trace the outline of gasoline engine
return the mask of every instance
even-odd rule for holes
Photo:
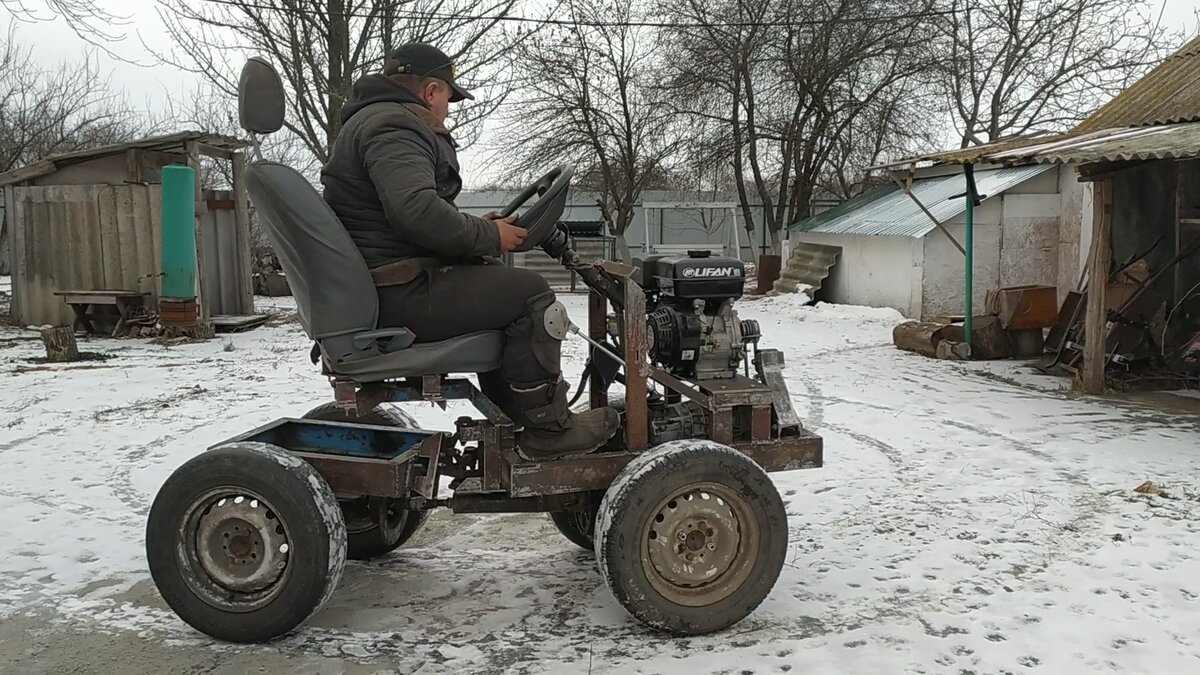
[[[743,295],[745,280],[745,265],[736,258],[711,255],[710,251],[692,251],[682,256],[653,256],[633,261],[637,271],[633,279],[645,290],[648,358],[650,362],[678,378],[701,384],[734,378],[741,371],[750,376],[749,350],[761,337],[757,321],[739,321],[733,303]],[[651,444],[657,444],[676,439],[705,437],[708,425],[707,413],[701,406],[670,391],[665,395],[651,390],[648,402]],[[603,369],[604,355],[593,351],[591,367]],[[615,340],[621,331],[610,315],[609,336]]]

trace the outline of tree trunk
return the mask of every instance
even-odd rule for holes
[[[943,339],[943,330],[946,324],[928,322],[908,321],[895,326],[893,330],[893,339],[895,346],[903,350],[915,352],[930,357],[937,357],[937,347]]]
[[[620,262],[628,264],[632,263],[632,258],[630,250],[628,246],[627,240],[624,234],[618,234],[615,238],[615,252]]]
[[[48,362],[68,362],[78,360],[79,356],[73,326],[59,326],[40,330],[42,340],[46,349]]]

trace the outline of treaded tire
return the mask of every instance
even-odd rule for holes
[[[594,552],[595,548],[594,534],[597,514],[601,497],[599,493],[593,496],[589,493],[587,511],[560,511],[547,513],[556,527],[565,538],[585,550]]]
[[[376,525],[359,525],[366,517],[363,513],[366,509],[364,498],[341,501],[343,515],[348,527],[348,547],[347,558],[355,560],[367,560],[388,554],[406,543],[423,525],[430,515],[429,511],[406,511],[398,517],[393,527],[385,529]],[[353,416],[332,401],[316,407],[305,414],[303,418],[324,421],[353,423],[411,429],[419,428],[418,422],[406,412],[396,408],[379,406],[362,416]]]
[[[146,528],[146,551],[151,577],[166,602],[179,617],[195,629],[216,639],[241,643],[262,643],[287,633],[303,623],[328,600],[341,577],[346,558],[346,534],[340,508],[327,483],[308,463],[274,446],[262,443],[240,442],[218,447],[195,457],[176,469],[161,487],[150,510]],[[196,562],[200,545],[197,529],[187,527],[193,515],[205,511],[196,505],[221,494],[237,494],[241,491],[256,495],[268,518],[275,518],[286,530],[288,553],[282,574],[272,585],[261,606],[233,611],[213,605],[197,588],[216,588],[214,579]]]
[[[605,493],[595,527],[597,567],[616,600],[637,619],[650,627],[674,633],[696,635],[722,630],[745,618],[768,596],[778,577],[786,556],[788,532],[785,510],[780,496],[766,472],[750,458],[731,448],[707,440],[681,440],[663,444],[638,456],[621,472]],[[664,563],[656,566],[653,560],[668,561],[690,532],[684,528],[694,520],[680,517],[677,529],[665,529],[673,524],[658,517],[676,503],[675,494],[686,495],[687,503],[679,501],[680,512],[718,504],[737,518],[726,518],[726,537],[708,540],[726,542],[723,549],[713,549],[709,561],[724,554],[726,562],[713,576],[684,589],[664,581]],[[675,573],[694,573],[689,563],[675,567]],[[708,497],[694,491],[699,484]],[[708,500],[724,494],[725,500]],[[658,528],[665,533],[655,539]],[[703,547],[697,552],[709,554]]]

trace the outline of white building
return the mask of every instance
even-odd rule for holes
[[[803,283],[815,287],[815,298],[831,302],[895,308],[911,319],[962,315],[965,297],[965,257],[959,246],[965,244],[966,181],[961,165],[940,165],[915,170],[907,192],[896,184],[878,188],[792,226],[789,239],[792,251],[780,285]],[[1081,214],[1092,212],[1082,204],[1089,196],[1071,166],[1038,164],[1012,167],[980,166],[975,169],[976,190],[983,200],[973,211],[973,304],[982,311],[988,291],[1019,285],[1045,285],[1058,287],[1060,296],[1076,286],[1084,252],[1080,251]]]

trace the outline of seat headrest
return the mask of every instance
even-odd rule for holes
[[[239,121],[242,128],[249,132],[261,134],[269,134],[279,130],[283,126],[285,110],[285,94],[282,81],[274,67],[267,61],[259,57],[252,57],[244,65],[239,79],[238,98]]]

